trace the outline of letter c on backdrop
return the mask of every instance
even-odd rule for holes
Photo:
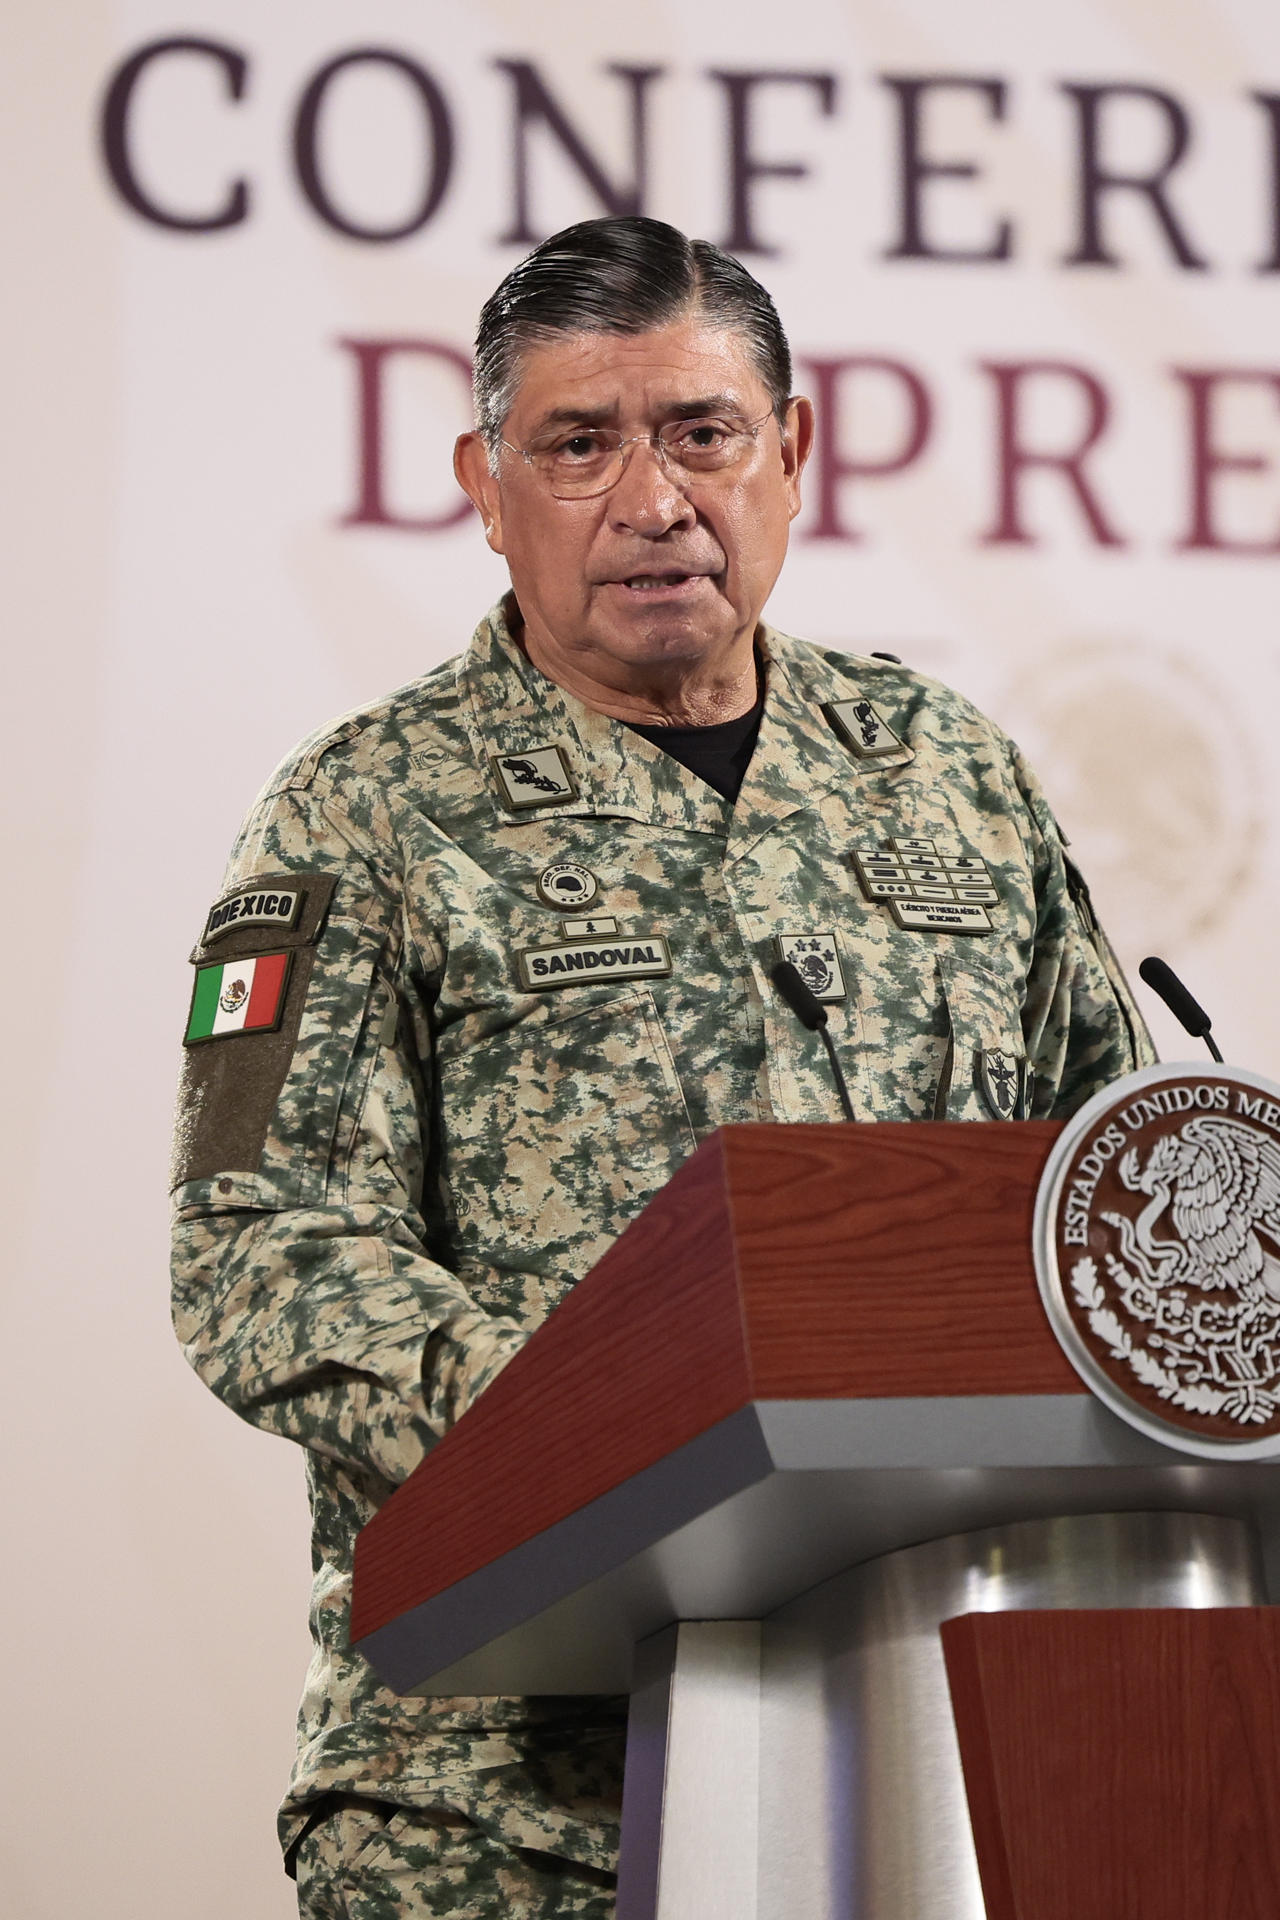
[[[249,191],[243,178],[232,183],[220,208],[206,214],[182,214],[162,206],[145,191],[138,178],[129,146],[129,118],[135,89],[144,72],[154,61],[176,54],[196,54],[221,66],[229,98],[238,102],[244,95],[248,70],[246,58],[227,44],[196,37],[176,37],[151,42],[129,57],[116,72],[105,94],[100,127],[103,156],[108,173],[121,198],[142,218],[167,229],[190,232],[209,232],[239,224],[248,215]]]

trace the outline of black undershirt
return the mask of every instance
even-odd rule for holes
[[[626,723],[630,728],[674,758],[732,803],[736,799],[753,753],[762,717],[764,698],[763,691],[752,709],[744,714],[726,722],[694,727]]]

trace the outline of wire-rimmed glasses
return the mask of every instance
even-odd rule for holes
[[[622,476],[628,446],[649,443],[663,467],[678,482],[732,469],[745,455],[772,414],[768,412],[755,421],[743,422],[718,415],[671,420],[649,434],[625,437],[616,429],[598,426],[569,427],[539,435],[525,448],[503,440],[501,445],[524,459],[557,499],[589,498],[609,491]]]

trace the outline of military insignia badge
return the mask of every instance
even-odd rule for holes
[[[172,1177],[176,1184],[258,1168],[278,1098],[288,1074],[304,1011],[313,956],[339,881],[336,872],[313,869],[260,874],[243,879],[216,899],[190,957],[195,975],[183,1040],[185,1049]],[[244,1037],[245,1047],[210,1044]]]
[[[611,916],[596,916],[587,918],[564,918],[561,923],[561,928],[566,939],[588,938],[618,933],[618,923],[616,918]]]
[[[886,904],[903,930],[978,933],[991,932],[992,922],[986,909],[1000,899],[984,860],[941,851],[933,837],[912,836],[892,838],[887,851],[855,849],[851,857],[865,896],[871,901]]]
[[[590,870],[577,862],[563,861],[552,865],[543,870],[537,880],[537,894],[545,904],[562,909],[572,907],[587,908],[598,894],[598,881]]]
[[[504,806],[512,811],[566,803],[575,798],[578,790],[563,750],[556,746],[545,746],[517,753],[500,753],[490,757]]]
[[[1067,1122],[1052,1150],[1037,1195],[1033,1244],[1041,1295],[1063,1350],[1086,1384],[1123,1420],[1166,1445],[1204,1458],[1280,1459],[1280,1087],[1243,1070],[1170,1064],[1150,1066],[1101,1091]]]
[[[834,934],[827,932],[778,935],[774,941],[779,960],[791,962],[814,997],[821,1002],[837,1002],[846,999],[846,988]]]
[[[859,759],[874,760],[890,755],[914,757],[913,752],[895,732],[878,708],[868,700],[859,698],[829,703],[823,709],[840,737]]]
[[[1026,1119],[1029,1115],[1034,1076],[1025,1058],[1000,1048],[983,1048],[978,1051],[975,1062],[975,1080],[983,1100],[993,1117],[998,1120]]]

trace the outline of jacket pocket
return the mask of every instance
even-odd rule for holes
[[[938,955],[950,1027],[950,1040],[935,1106],[935,1118],[953,1120],[990,1120],[997,1117],[982,1090],[982,1060],[988,1055],[988,1079],[994,1065],[997,1087],[1004,1068],[992,1056],[1005,1056],[1015,1064],[1012,1070],[1021,1086],[1025,1048],[1021,1025],[1021,1004],[1016,980],[970,953],[959,951]],[[1021,1103],[1015,1095],[1010,1117],[1024,1117]]]
[[[649,991],[639,987],[544,1020],[525,1021],[449,1058],[441,1048],[439,1091],[459,1252],[503,1272],[570,1281],[585,1272],[693,1151],[696,1140],[662,1023]]]

